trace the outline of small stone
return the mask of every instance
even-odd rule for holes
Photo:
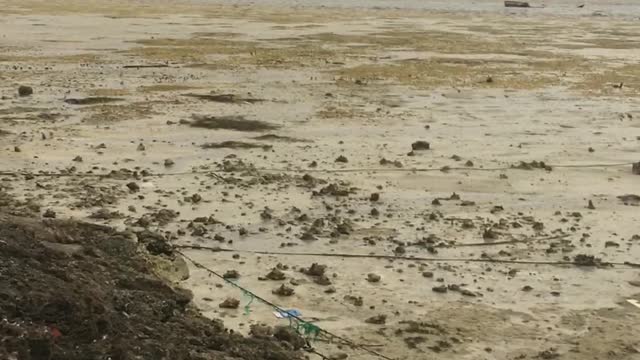
[[[382,315],[377,315],[369,318],[364,321],[369,324],[384,325],[386,322],[387,317],[388,316],[380,314]]]
[[[266,279],[272,280],[276,281],[285,280],[286,276],[284,272],[283,272],[277,268],[273,268],[266,276]]]
[[[412,144],[412,149],[413,151],[422,150],[429,150],[430,148],[430,143],[426,141],[417,141],[413,143]]]
[[[240,276],[239,272],[235,270],[227,270],[223,276],[224,279],[238,279]]]
[[[460,292],[462,295],[470,297],[476,297],[477,295],[477,294],[469,290],[465,289],[461,289]]]
[[[441,204],[440,200],[436,198],[437,199],[435,199],[430,203],[435,206],[440,206]]]
[[[319,164],[315,161],[313,161],[307,166],[311,168],[316,168],[318,165]]]
[[[164,162],[164,166],[166,167],[170,167],[174,165],[175,164],[173,160],[169,159],[165,159]]]
[[[140,186],[136,183],[135,182],[131,182],[126,185],[128,189],[132,192],[138,192],[140,190]]]
[[[438,293],[446,293],[448,291],[448,287],[445,285],[440,285],[442,286],[437,286],[432,288],[432,291]]]
[[[345,353],[338,353],[330,355],[328,359],[331,360],[343,360],[348,359],[349,355]]]
[[[376,217],[380,215],[379,209],[378,211],[376,208],[373,208],[370,213],[370,215]]]
[[[14,152],[18,153],[21,152],[21,148],[17,146],[14,146]]]
[[[588,207],[586,208],[593,210],[595,210],[596,209],[591,199],[590,201],[589,199],[588,203]]]
[[[202,201],[202,197],[199,194],[195,193],[197,194],[193,194],[190,198],[192,203],[196,204]]]
[[[77,157],[76,155],[75,159],[74,157],[72,161],[77,162],[83,162],[83,158],[82,157],[78,155]]]
[[[43,217],[46,218],[56,218],[56,212],[51,209],[48,209],[44,212]]]
[[[525,285],[522,289],[522,291],[527,292],[531,291],[534,289],[531,286],[527,285]]]
[[[240,301],[234,298],[228,298],[221,303],[219,305],[220,308],[229,309],[236,309],[239,307]]]
[[[612,241],[606,241],[605,244],[605,248],[613,247],[617,248],[620,247],[619,243]]]
[[[590,148],[589,146],[588,151],[591,153],[595,152],[595,149],[591,147]]]
[[[29,96],[33,94],[33,88],[28,86],[19,86],[18,91],[18,93],[20,97],[24,97]]]
[[[473,167],[474,165],[474,163],[470,160],[468,160],[465,164],[466,167]]]
[[[367,276],[367,281],[371,283],[376,283],[380,282],[381,278],[381,276],[373,273],[369,273]]]
[[[337,158],[336,158],[335,162],[344,163],[348,163],[348,159],[345,156],[341,155]]]
[[[137,148],[137,151],[145,151],[146,149],[147,148],[143,145],[145,144],[140,143]]]
[[[307,275],[312,276],[324,276],[326,271],[327,266],[325,265],[321,265],[317,263],[313,263],[308,269],[302,269],[301,272]]]
[[[433,278],[434,276],[433,272],[432,272],[427,271],[422,273],[423,277],[428,278]]]
[[[380,197],[380,194],[378,193],[372,193],[370,196],[369,200],[372,202],[376,202],[379,201]]]
[[[272,291],[273,294],[281,296],[292,296],[294,293],[294,289],[286,286],[283,283],[280,287]]]

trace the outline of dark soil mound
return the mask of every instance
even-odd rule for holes
[[[173,288],[166,282],[154,275],[145,254],[131,238],[108,227],[67,221],[39,221],[0,214],[0,359],[33,360],[75,360],[110,359],[114,360],[147,359],[159,360],[204,359],[286,360],[303,358],[302,354],[290,350],[290,344],[272,339],[249,339],[225,331],[221,322],[204,318],[196,310],[189,306],[191,295],[188,291]]]

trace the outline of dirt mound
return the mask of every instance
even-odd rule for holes
[[[32,360],[151,359],[179,360],[184,359],[242,359],[249,360],[266,359],[275,360],[303,359],[302,354],[293,351],[291,345],[271,338],[263,339],[245,338],[226,331],[221,322],[206,319],[190,306],[191,294],[186,290],[174,288],[154,274],[148,260],[149,255],[142,253],[134,236],[117,232],[108,227],[68,221],[42,221],[0,214],[0,335],[0,359]]]

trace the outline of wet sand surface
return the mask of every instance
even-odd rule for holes
[[[580,9],[580,14],[546,9],[506,10],[480,0],[473,15],[451,8],[403,9],[320,9],[315,2],[296,9],[283,2],[249,6],[198,2],[163,5],[112,1],[0,2],[0,80],[0,132],[2,189],[48,217],[80,219],[125,229],[161,231],[175,246],[204,246],[232,251],[181,250],[190,258],[220,273],[237,270],[237,283],[285,308],[294,308],[321,327],[393,359],[636,359],[639,355],[640,309],[627,300],[640,300],[640,270],[624,262],[640,263],[639,177],[631,171],[640,147],[640,51],[640,25],[629,16],[610,16],[622,7],[601,2]],[[194,293],[196,304],[206,316],[223,319],[227,327],[247,334],[252,324],[283,324],[265,304],[251,302],[240,291],[191,264],[189,277],[178,281]],[[335,358],[374,359],[367,351],[317,339],[313,344],[318,352]],[[218,305],[228,298],[240,299],[240,309],[221,309]],[[282,284],[294,290],[289,297],[272,293]],[[18,96],[18,86],[32,86],[33,95]]]

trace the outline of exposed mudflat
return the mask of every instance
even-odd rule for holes
[[[193,2],[165,3],[104,1],[0,2],[0,149],[1,193],[20,202],[12,211],[36,212],[47,218],[83,220],[137,233],[145,229],[158,232],[190,258],[284,308],[295,309],[318,326],[392,359],[637,359],[640,349],[640,309],[632,304],[640,295],[640,250],[640,176],[631,171],[640,147],[640,28],[635,18],[615,14],[624,3],[591,2],[573,12],[551,10],[577,5],[569,2],[540,9],[482,11],[487,1],[476,1],[477,12],[458,12],[458,1],[443,10],[432,4],[421,8],[354,8],[284,7],[277,1],[254,6]],[[252,325],[286,325],[289,321],[275,317],[271,308],[188,262],[191,274],[173,280],[194,293],[194,302],[207,317],[223,319],[225,326],[247,335]],[[321,338],[312,342],[317,352],[338,359],[374,359],[370,351]],[[188,247],[222,248],[216,251]]]

